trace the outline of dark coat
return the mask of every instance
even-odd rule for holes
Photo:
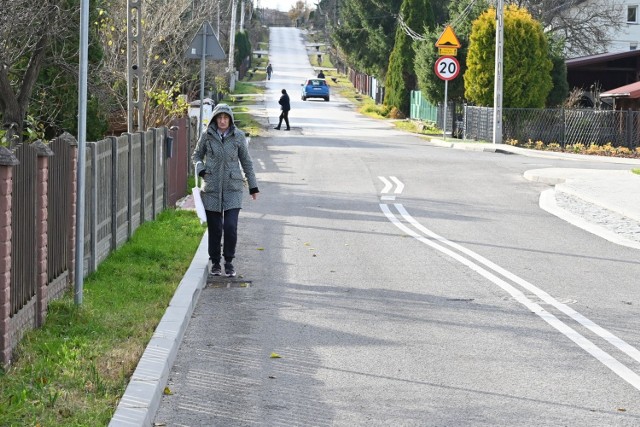
[[[204,171],[203,183],[201,193],[203,204],[206,210],[219,212],[242,207],[242,197],[245,177],[247,179],[250,195],[258,192],[257,182],[253,168],[252,160],[249,153],[247,141],[244,132],[235,127],[232,109],[227,104],[218,104],[214,109],[212,118],[207,130],[200,138],[192,155],[192,161],[195,166],[195,171],[198,176]],[[216,115],[226,113],[231,117],[230,126],[227,134],[222,139],[217,130]]]
[[[283,93],[278,102],[280,104],[282,112],[283,111],[288,111],[291,109],[290,104],[290,99],[288,95],[289,94]]]

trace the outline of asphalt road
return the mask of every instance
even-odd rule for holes
[[[640,323],[638,319],[640,259],[638,250],[617,245],[576,227],[540,209],[537,199],[548,186],[523,179],[526,170],[550,167],[629,169],[623,165],[532,158],[516,155],[455,150],[425,145],[421,139],[395,130],[389,124],[361,116],[334,92],[331,102],[299,100],[299,83],[312,74],[297,28],[271,29],[270,57],[275,73],[268,85],[265,115],[276,124],[279,89],[286,88],[292,97],[291,132],[273,131],[271,137],[252,140],[251,149],[262,193],[256,202],[247,200],[241,214],[237,268],[246,286],[226,288],[208,287],[202,291],[167,384],[173,394],[164,396],[155,423],[179,426],[640,426]]]

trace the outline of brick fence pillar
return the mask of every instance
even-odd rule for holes
[[[40,140],[36,140],[31,146],[36,149],[37,156],[37,208],[36,212],[37,234],[36,242],[37,248],[37,254],[36,267],[37,271],[36,310],[36,327],[41,327],[44,323],[46,317],[47,305],[48,263],[48,191],[49,157],[53,155],[52,150]]]
[[[0,146],[0,363],[4,366],[8,366],[11,361],[12,346],[10,340],[10,335],[11,295],[10,292],[11,272],[12,226],[11,222],[12,218],[12,209],[13,167],[19,163],[13,152],[6,148]]]
[[[76,230],[76,213],[78,196],[77,193],[77,177],[78,155],[78,141],[70,134],[65,132],[58,139],[67,143],[72,149],[70,152],[69,159],[71,170],[69,184],[69,193],[71,197],[70,203],[69,218],[70,225],[67,245],[68,251],[67,255],[69,270],[69,283],[73,287],[75,283]]]

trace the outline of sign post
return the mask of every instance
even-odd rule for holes
[[[439,50],[440,58],[435,62],[434,69],[437,76],[445,82],[443,117],[443,138],[446,138],[447,116],[448,81],[454,79],[458,76],[460,69],[459,63],[455,57],[457,53],[457,49],[461,48],[461,44],[457,38],[451,26],[447,25],[435,45]]]
[[[204,92],[205,78],[205,62],[207,57],[216,60],[225,59],[226,56],[209,22],[205,21],[199,31],[193,39],[186,53],[186,57],[190,59],[201,59],[200,80],[200,110],[198,132],[198,139],[202,133]]]
[[[453,80],[458,76],[460,69],[459,63],[455,57],[447,56],[442,56],[435,61],[434,69],[437,76],[445,82],[444,100],[443,119],[443,137],[446,138],[447,114],[448,82],[449,80]]]

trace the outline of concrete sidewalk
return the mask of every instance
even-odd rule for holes
[[[544,158],[571,158],[575,160],[611,162],[629,165],[629,170],[608,170],[550,168],[526,171],[524,177],[532,181],[541,182],[556,186],[542,193],[540,207],[573,224],[618,244],[640,249],[640,176],[629,171],[634,168],[640,168],[640,160],[541,152],[500,144],[470,143],[433,140],[426,144],[469,150],[511,153]],[[152,426],[180,345],[201,291],[206,283],[208,266],[207,237],[205,233],[191,265],[180,284],[165,314],[157,328],[137,367],[109,425],[114,426]],[[608,228],[597,225],[587,217],[606,216],[606,220],[611,222],[611,212],[615,213],[614,220],[624,225],[613,224]],[[566,209],[557,201],[567,195],[570,204],[581,206],[578,210]],[[192,208],[192,202],[187,198],[179,204],[184,209]]]

